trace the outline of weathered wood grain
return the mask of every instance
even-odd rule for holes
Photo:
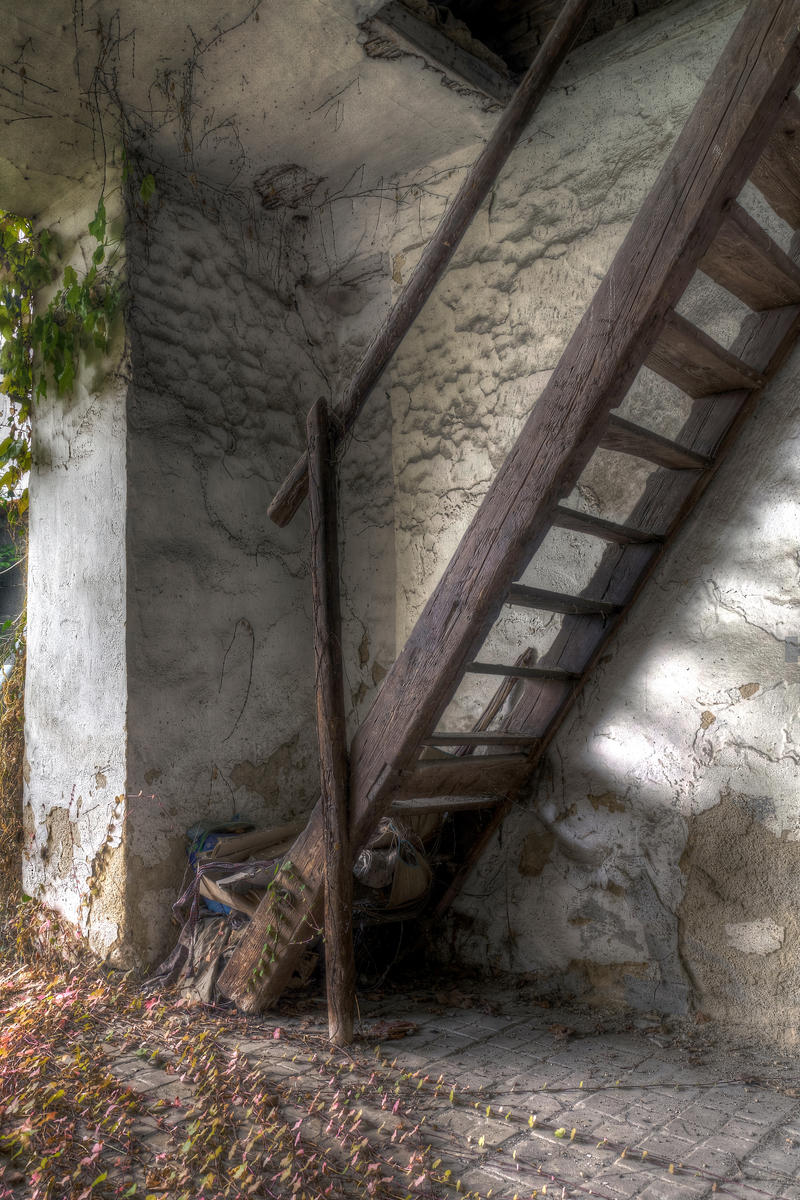
[[[427,746],[453,746],[466,745],[476,747],[486,747],[510,745],[537,745],[538,739],[523,731],[513,731],[509,730],[501,732],[436,732],[424,740],[423,744]]]
[[[511,678],[549,680],[567,682],[576,676],[558,669],[537,666],[521,666],[513,664],[502,664],[479,661],[472,661],[465,666],[465,672],[475,674],[507,676]]]
[[[671,312],[664,324],[657,340],[646,360],[646,366],[694,398],[715,394],[734,388],[751,388],[762,383],[759,374],[679,314]]]
[[[793,94],[788,98],[762,154],[751,176],[751,180],[779,216],[795,229],[800,228],[800,100]]]
[[[699,263],[699,268],[717,283],[736,296],[756,312],[800,303],[800,269],[794,261],[739,204],[733,203],[727,211],[720,229],[708,250]],[[800,142],[796,151],[800,155]]]
[[[587,588],[593,595],[604,594],[608,599],[625,606],[621,618],[605,626],[567,617],[555,641],[541,661],[545,665],[574,667],[582,661],[585,665],[582,683],[574,685],[572,698],[557,697],[551,690],[526,683],[515,706],[505,721],[513,727],[535,727],[541,732],[543,753],[609,640],[614,634],[666,549],[705,492],[760,392],[741,390],[696,400],[689,418],[680,434],[681,443],[712,460],[708,470],[696,475],[663,470],[651,476],[643,496],[630,516],[640,528],[666,530],[663,543],[646,549],[634,546],[609,548]],[[795,344],[800,332],[800,306],[754,315],[749,318],[733,346],[736,355],[748,355],[768,381],[783,363],[789,344]]]
[[[584,596],[573,596],[515,583],[509,589],[504,602],[508,605],[525,607],[562,614],[607,616],[614,615],[619,611],[619,606]]]
[[[704,469],[708,464],[708,459],[689,450],[679,444],[642,427],[612,415],[600,442],[601,448],[638,457],[665,468],[672,469]]]
[[[471,796],[503,796],[516,789],[529,772],[529,755],[521,753],[517,754],[476,755],[441,759],[422,760],[412,769],[401,773],[397,785],[393,791],[393,799]]]
[[[353,881],[349,836],[347,735],[342,657],[336,479],[327,407],[321,399],[308,413],[309,492],[311,527],[311,571],[316,679],[316,711],[320,765],[325,873],[324,912],[326,983],[328,1006],[329,1037],[334,1046],[352,1043],[355,1002],[355,965],[352,926]]]
[[[623,545],[645,543],[650,544],[660,536],[651,532],[638,529],[632,525],[622,525],[588,514],[580,512],[558,504],[552,511],[551,522],[554,526]]]
[[[400,816],[414,817],[434,813],[473,813],[495,808],[501,801],[498,797],[484,796],[471,797],[446,795],[441,797],[404,799],[394,800],[389,811]]]
[[[462,184],[394,306],[368,348],[354,376],[336,408],[337,425],[341,437],[351,428],[366,400],[440,279],[468,228],[534,113],[591,9],[594,0],[566,0],[559,17],[501,117],[495,130]],[[268,510],[269,517],[279,525],[288,524],[307,492],[307,456],[303,455],[296,463],[276,494]]]

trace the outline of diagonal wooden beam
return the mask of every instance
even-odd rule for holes
[[[335,410],[340,436],[344,436],[353,425],[363,405],[429,297],[535,111],[586,19],[595,0],[566,0],[562,11],[516,91],[492,135],[462,184],[394,306],[367,350],[352,380]],[[302,454],[276,494],[267,513],[278,526],[284,526],[292,519],[308,490],[308,454]]]
[[[351,751],[351,845],[354,853],[362,846],[413,768],[425,737],[430,734],[499,613],[509,589],[546,534],[558,499],[568,494],[603,435],[610,410],[620,403],[722,222],[724,206],[739,193],[769,135],[783,103],[800,78],[800,0],[751,0],[665,165],[519,437],[498,474],[355,737]],[[254,962],[258,962],[273,910],[268,899],[260,907],[220,979],[221,990],[250,1012],[278,998],[301,949],[299,943],[318,902],[321,884],[321,823],[318,808],[291,853],[294,878],[302,881],[305,900],[282,931],[284,949],[274,968],[249,986]]]

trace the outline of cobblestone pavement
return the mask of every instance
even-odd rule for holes
[[[715,1193],[751,1200],[767,1197],[800,1200],[800,1059],[764,1045],[735,1043],[712,1024],[611,1015],[593,1009],[553,1008],[507,996],[478,993],[467,1008],[396,993],[362,1003],[362,1034],[350,1051],[333,1052],[325,1040],[325,1012],[323,1002],[308,1002],[298,1015],[265,1016],[226,1038],[269,1079],[292,1081],[298,1099],[319,1094],[320,1080],[332,1070],[377,1074],[378,1081],[364,1098],[366,1127],[375,1137],[401,1141],[409,1130],[429,1146],[446,1194],[453,1191],[494,1200],[524,1200],[533,1195],[690,1200]],[[192,1088],[134,1055],[117,1060],[115,1072],[136,1088],[163,1099],[162,1117],[150,1118],[153,1153],[163,1153],[171,1130],[186,1120]],[[410,1035],[391,1040],[396,1022],[411,1022]]]

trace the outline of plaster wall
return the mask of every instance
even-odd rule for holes
[[[358,346],[362,306],[369,301],[373,316],[389,286],[355,255],[344,267],[319,257],[313,219],[284,212],[260,215],[236,202],[199,194],[188,185],[161,189],[145,212],[137,201],[129,214],[131,385],[128,396],[127,642],[128,678],[128,889],[138,958],[152,963],[166,950],[171,936],[169,915],[185,866],[185,830],[196,821],[241,815],[263,824],[280,823],[308,812],[318,791],[307,511],[282,531],[267,520],[267,505],[305,440],[305,412],[317,396],[326,395]],[[367,500],[383,472],[377,494],[391,497],[389,422],[378,406],[376,440],[350,456],[346,470],[344,597],[349,695],[354,722],[390,654],[394,617],[391,507]],[[384,543],[387,572],[377,570]]]
[[[24,888],[83,926],[95,950],[109,954],[127,933],[122,842],[126,787],[125,738],[127,687],[125,644],[126,404],[124,337],[120,320],[109,357],[83,359],[72,398],[64,399],[50,393],[36,404],[30,485],[30,546],[28,576],[25,793],[24,800]],[[42,215],[42,224],[54,230],[61,241],[64,260],[84,272],[95,243],[85,236],[103,184],[99,177],[73,192],[68,203]],[[107,203],[119,234],[119,191],[109,176]]]
[[[197,820],[234,814],[275,822],[306,811],[316,796],[308,545],[303,514],[285,531],[267,521],[266,504],[303,445],[305,412],[317,394],[336,398],[474,156],[478,127],[452,142],[454,150],[385,185],[366,172],[363,186],[264,210],[243,192],[204,187],[164,170],[148,207],[132,196],[126,216],[129,260],[128,362],[102,382],[89,363],[71,406],[46,401],[38,414],[32,500],[26,884],[79,920],[89,905],[94,946],[153,963],[169,945],[169,909],[183,873],[185,828]],[[470,881],[449,923],[451,952],[477,965],[555,980],[593,996],[676,1012],[695,1004],[711,1015],[759,1021],[792,1038],[797,955],[795,846],[800,843],[794,748],[799,666],[784,661],[797,610],[795,357],[768,391],[736,452],[641,600],[552,748],[538,793],[516,809]],[[361,718],[564,348],[741,12],[741,0],[679,0],[574,53],[357,427],[342,465],[344,638],[351,724]],[[568,502],[614,521],[626,519],[649,472],[621,456],[598,453]],[[563,531],[547,538],[524,580],[563,592],[583,589],[602,548]],[[686,399],[644,371],[621,412],[671,437],[689,412]],[[528,645],[543,652],[557,634],[558,618],[503,610],[483,655],[507,662]],[[744,316],[731,298],[699,278],[682,310],[727,345]],[[372,141],[392,137],[396,162],[414,162],[416,129],[398,127],[395,109],[373,118]],[[468,728],[493,688],[470,678],[441,727]],[[68,246],[91,216],[97,193],[88,188],[61,216]],[[745,200],[788,250],[790,233],[748,192]],[[85,900],[100,863],[104,900]],[[124,814],[125,852],[115,848]],[[441,91],[451,121],[453,93]]]
[[[800,958],[797,924],[796,844],[800,834],[795,745],[800,667],[786,661],[785,639],[797,636],[798,583],[796,449],[800,425],[796,381],[800,358],[796,354],[767,391],[731,458],[615,640],[551,750],[538,792],[515,810],[474,873],[450,920],[451,948],[458,958],[644,1008],[681,1012],[694,1004],[710,1015],[761,1024],[788,1038],[797,1036],[796,975]],[[574,53],[391,370],[398,594],[396,638],[401,645],[583,313],[743,9],[737,1],[702,0],[671,5]],[[640,495],[650,471],[626,456],[597,452],[567,503],[610,520],[625,521]],[[554,530],[523,577],[527,583],[570,593],[584,588],[603,546],[579,535]],[[559,617],[504,609],[479,657],[509,663],[524,647],[546,650],[559,626]],[[675,437],[688,413],[686,397],[643,370],[620,414]],[[745,312],[731,297],[698,275],[680,309],[727,346],[737,333]],[[423,196],[414,222],[396,229],[391,254],[401,276],[411,268],[442,209],[442,197]],[[438,727],[468,729],[497,681],[468,679]],[[747,189],[742,200],[789,250],[790,231]],[[436,165],[453,168],[453,187],[463,173],[456,157]]]

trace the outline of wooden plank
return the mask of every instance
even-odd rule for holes
[[[445,759],[420,760],[412,770],[401,773],[393,789],[392,802],[407,798],[420,798],[470,796],[501,796],[516,788],[529,771],[529,755],[520,753],[461,757],[455,756]]]
[[[474,661],[467,664],[465,668],[466,673],[505,676],[522,679],[533,679],[566,682],[577,677],[574,673],[566,673],[559,670],[537,666],[520,666],[512,664],[508,665],[478,661]]]
[[[412,817],[435,813],[462,812],[478,812],[497,807],[503,800],[493,796],[468,797],[464,796],[444,796],[442,797],[399,799],[392,803],[390,811],[400,816]]]
[[[422,52],[425,58],[472,88],[504,105],[510,101],[515,91],[515,81],[507,70],[503,73],[484,60],[471,53],[448,36],[445,30],[436,27],[396,0],[391,0],[377,11],[371,21],[385,25],[393,39]]]
[[[800,268],[773,240],[762,227],[739,205],[734,202],[727,211],[720,230],[706,253],[700,261],[699,268],[721,286],[736,296],[756,312],[800,303]]]
[[[612,415],[600,442],[601,448],[635,456],[665,468],[697,470],[707,468],[709,461],[705,456],[698,455],[682,446],[647,429]]]
[[[763,383],[759,374],[679,314],[672,312],[666,321],[655,345],[646,359],[646,366],[694,398],[698,398],[740,388],[750,389]]]
[[[630,516],[642,529],[667,529],[665,543],[676,534],[709,485],[759,393],[742,390],[697,400],[680,435],[681,443],[712,459],[712,466],[700,476],[663,470],[650,478],[642,498]],[[556,695],[550,687],[526,683],[505,724],[536,728],[542,734],[542,753],[557,732],[560,724],[619,624],[604,630],[598,624],[567,617],[558,636],[541,661],[552,666],[572,667],[579,660],[589,664],[581,682],[575,685],[568,697]],[[748,355],[768,380],[774,375],[800,334],[800,306],[750,316],[732,348],[740,356]],[[593,591],[630,608],[661,557],[665,544],[653,546],[648,552],[639,546],[609,547],[589,585]]]
[[[353,877],[349,840],[347,736],[342,656],[336,482],[327,406],[321,399],[308,413],[309,494],[311,526],[311,570],[316,678],[316,711],[320,764],[325,872],[324,909],[326,986],[328,1003],[329,1038],[334,1045],[347,1045],[352,1042],[355,1004],[355,966],[352,930]]]
[[[749,414],[755,393],[739,391],[696,401],[691,415],[680,434],[681,442],[712,460],[712,466],[685,492],[685,482],[693,477],[664,471],[649,481],[644,496],[631,515],[640,527],[670,528],[670,538],[676,534],[710,483]],[[551,686],[527,683],[515,707],[506,719],[506,724],[535,724],[541,731],[541,745],[531,765],[532,773],[557,732],[620,624],[605,627],[579,619],[565,621],[557,639],[541,662],[563,667],[582,660],[588,663],[581,681],[566,695],[558,695]],[[733,347],[734,353],[752,362],[767,380],[779,369],[800,334],[800,306],[761,313],[747,321]],[[649,547],[610,547],[589,586],[595,591],[605,591],[618,602],[627,597],[623,613],[632,606],[666,548],[666,544]],[[468,879],[472,869],[509,812],[515,797],[512,792],[508,800],[498,807],[436,907],[433,917],[439,918],[453,902]]]
[[[595,537],[622,545],[645,543],[649,544],[659,540],[660,535],[638,529],[633,526],[622,525],[559,505],[553,510],[552,521],[553,526]]]
[[[539,739],[524,731],[509,731],[499,732],[435,732],[422,743],[427,746],[451,746],[470,745],[476,747],[506,745],[535,745]]]
[[[751,181],[761,192],[776,214],[796,229],[800,227],[800,103],[796,95],[791,94],[777,119],[771,136],[751,175]]]
[[[619,405],[721,223],[724,205],[742,189],[782,103],[800,76],[800,0],[751,0],[709,81],[585,315],[426,606],[355,737],[351,752],[351,845],[355,852],[364,844],[418,756],[422,741],[442,715],[466,666],[483,643],[509,589],[547,533],[555,503],[572,489],[601,437],[610,411]],[[261,961],[271,912],[268,902],[260,907],[220,978],[221,992],[249,1006],[266,1004],[280,994],[293,955],[299,957],[303,915],[313,913],[321,884],[319,816],[315,815],[291,852],[294,875],[301,883],[306,902],[282,935],[293,944],[249,989],[254,965]],[[564,623],[582,621],[598,627],[595,618],[567,617]],[[637,545],[636,555],[653,554],[653,547]],[[688,472],[669,472],[673,479],[696,478]],[[535,722],[517,721],[517,725],[536,730]]]
[[[582,596],[572,596],[514,583],[510,588],[505,598],[504,604],[543,610],[563,614],[599,615],[605,617],[616,615],[620,610],[620,606]]]
[[[783,309],[771,310],[758,314],[758,318],[747,322],[735,344],[739,355],[748,361],[768,379],[780,368],[796,342],[800,306],[789,306]]]
[[[684,485],[693,477],[665,471],[649,481],[644,497],[631,516],[640,526],[670,527],[673,537],[705,491],[751,409],[755,393],[740,391],[696,401],[690,418],[680,435],[683,441],[711,460],[712,466],[706,474],[696,477],[688,493]],[[531,765],[532,773],[543,755],[619,625],[603,627],[598,621],[565,620],[558,638],[541,662],[565,667],[581,660],[588,664],[582,680],[566,694],[547,684],[526,683],[519,701],[506,720],[506,724],[533,723],[541,730],[540,748]],[[747,320],[733,347],[735,354],[751,362],[768,380],[779,369],[800,334],[800,305],[762,313]],[[627,598],[626,609],[631,607],[652,571],[661,560],[662,546],[610,547],[590,585],[593,591],[604,590],[617,601]],[[513,805],[514,792],[494,812],[431,915],[436,919],[446,911],[465,884],[473,868]],[[616,603],[616,611],[623,611],[623,605]]]
[[[487,731],[518,685],[516,679],[505,677],[491,697],[480,716],[474,724],[471,733],[476,734],[483,731]],[[526,666],[535,664],[536,655],[534,648],[528,647],[515,659],[515,666]],[[469,755],[473,753],[476,747],[470,743],[465,744],[460,742],[451,752],[458,755]]]
[[[595,0],[567,0],[559,17],[501,117],[495,130],[462,184],[394,306],[368,348],[355,374],[335,409],[340,437],[349,432],[366,400],[446,269],[460,242],[534,113],[585,20]],[[307,456],[303,455],[295,464],[276,494],[268,510],[269,517],[279,525],[288,524],[307,492]]]

